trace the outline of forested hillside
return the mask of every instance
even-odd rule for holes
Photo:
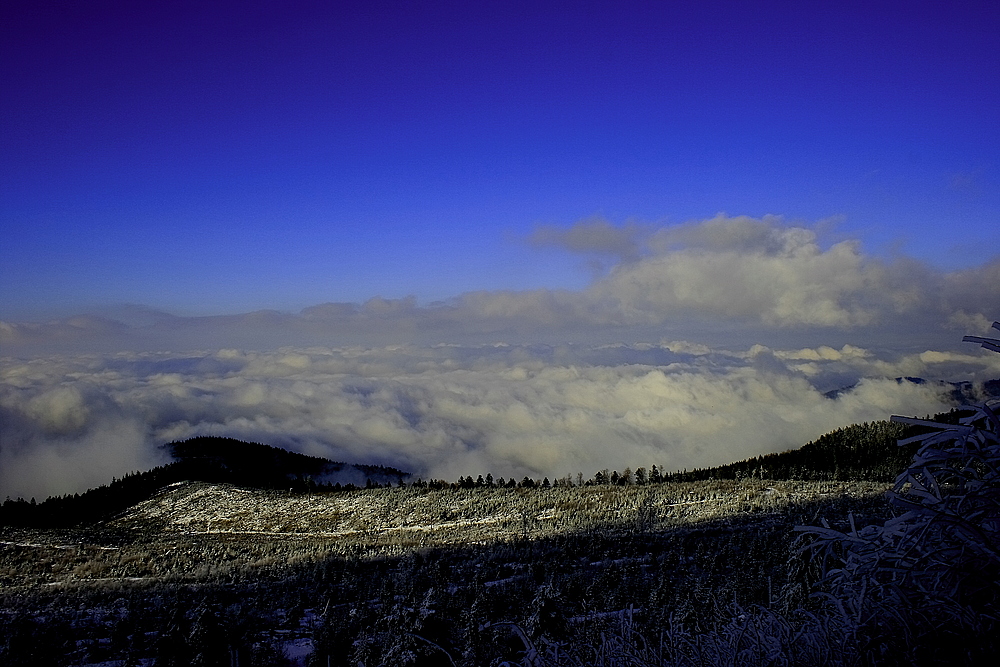
[[[917,448],[915,444],[899,447],[897,441],[917,434],[915,427],[885,421],[877,421],[848,426],[826,434],[796,450],[760,456],[726,465],[671,475],[672,479],[690,481],[710,479],[735,479],[748,478],[783,480],[790,479],[815,480],[860,480],[890,482],[906,468]],[[946,420],[946,414],[937,417]]]
[[[152,496],[159,489],[176,482],[195,481],[231,484],[253,489],[281,489],[300,493],[345,491],[361,487],[394,486],[410,478],[407,473],[390,467],[341,463],[294,453],[282,449],[228,438],[204,437],[165,445],[175,462],[144,472],[136,472],[84,493],[49,498],[40,503],[8,498],[0,507],[0,526],[67,527],[99,523]],[[824,480],[891,482],[907,466],[917,446],[897,447],[897,440],[919,433],[918,427],[879,421],[840,428],[795,450],[761,456],[719,467],[686,471],[669,471],[659,466],[630,468],[626,462],[620,470],[601,470],[586,478],[582,472],[559,479],[494,479],[491,473],[454,480],[408,480],[412,484],[434,488],[543,487],[550,485],[622,485],[719,479]],[[946,421],[949,415],[937,415]]]
[[[790,578],[787,567],[795,524],[824,518],[844,527],[847,511],[867,521],[886,516],[885,485],[875,483],[720,481],[652,485],[467,489],[419,487],[364,489],[349,493],[304,494],[195,483],[175,484],[98,530],[5,531],[0,548],[0,626],[13,653],[29,643],[59,654],[63,664],[93,664],[110,660],[156,660],[156,665],[201,664],[281,665],[281,653],[307,652],[314,665],[448,665],[490,665],[499,660],[519,660],[527,650],[518,633],[528,641],[600,645],[602,633],[619,631],[624,620],[634,632],[653,635],[671,619],[707,629],[733,601],[778,607],[802,599],[812,576],[804,570]]]
[[[227,438],[202,437],[168,444],[164,448],[175,461],[144,472],[136,472],[84,493],[51,497],[42,502],[7,499],[0,508],[0,526],[67,527],[99,523],[152,496],[157,490],[174,483],[188,480],[232,484],[258,489],[280,489],[304,492],[397,484],[407,477],[407,473],[390,467],[342,463],[295,453],[279,448]]]

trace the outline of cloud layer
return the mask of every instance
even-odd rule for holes
[[[125,473],[163,462],[156,445],[197,435],[226,435],[351,462],[390,464],[422,476],[452,479],[468,474],[549,477],[655,464],[671,469],[712,465],[798,446],[824,432],[854,422],[885,418],[892,413],[923,415],[946,407],[942,388],[892,380],[899,375],[987,377],[1000,375],[998,356],[928,352],[887,360],[859,347],[775,350],[758,345],[744,351],[724,351],[682,341],[651,344],[596,346],[561,345],[413,346],[284,349],[261,354],[227,350],[195,355],[161,353],[61,356],[6,364],[0,379],[0,407],[3,411],[3,446],[0,450],[0,494],[26,497],[79,491]],[[824,392],[856,383],[853,388],[829,399]]]
[[[127,472],[163,462],[159,444],[198,435],[228,435],[349,462],[391,464],[424,477],[454,479],[461,475],[550,476],[654,464],[674,469],[713,465],[797,446],[836,427],[898,413],[924,415],[945,408],[942,387],[895,381],[903,375],[956,381],[1000,377],[1000,356],[961,346],[962,333],[984,333],[1000,312],[1000,262],[950,274],[904,258],[887,260],[865,255],[855,240],[829,239],[814,227],[787,225],[781,219],[718,218],[668,227],[635,224],[622,227],[591,219],[568,229],[540,228],[528,242],[579,254],[601,265],[591,286],[579,291],[471,292],[442,303],[419,305],[414,298],[319,305],[295,314],[267,311],[231,316],[185,318],[135,307],[113,317],[83,316],[47,323],[0,323],[0,498],[80,491]],[[825,393],[849,387],[831,399]]]
[[[188,318],[135,309],[120,318],[83,316],[47,323],[0,323],[0,343],[8,355],[32,355],[52,350],[200,349],[230,346],[251,349],[271,349],[283,345],[329,345],[489,341],[522,342],[571,340],[577,342],[646,339],[659,330],[675,337],[698,338],[707,330],[742,332],[730,340],[743,343],[747,329],[762,337],[818,333],[809,341],[819,343],[827,338],[871,344],[880,338],[895,346],[930,334],[937,345],[961,338],[955,332],[986,329],[1000,309],[1000,260],[961,271],[945,272],[904,257],[888,260],[864,254],[857,240],[826,241],[816,228],[786,224],[779,218],[720,217],[661,228],[636,223],[617,228],[601,220],[587,220],[567,229],[540,227],[528,242],[580,254],[603,267],[591,285],[580,291],[553,290],[468,292],[445,302],[419,306],[414,298],[394,299],[373,298],[364,303],[331,303],[314,306],[296,314],[266,311],[230,316]]]

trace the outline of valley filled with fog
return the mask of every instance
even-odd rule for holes
[[[54,356],[8,364],[0,376],[0,399],[4,413],[4,446],[0,452],[0,487],[7,495],[26,497],[79,492],[131,471],[147,469],[166,461],[160,445],[200,435],[223,435],[341,461],[395,466],[419,476],[452,480],[465,475],[549,478],[597,470],[656,465],[668,471],[716,465],[797,447],[834,428],[899,414],[921,416],[947,410],[954,386],[931,381],[919,384],[902,377],[987,377],[1000,374],[994,359],[969,353],[919,353],[887,360],[861,348],[719,350],[682,342],[636,345],[459,345],[282,349],[274,352],[223,351],[178,355],[166,353]]]

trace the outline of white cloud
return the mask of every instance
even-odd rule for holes
[[[227,435],[351,462],[396,465],[424,477],[455,479],[460,475],[547,476],[656,464],[671,469],[707,466],[798,446],[824,432],[854,422],[886,418],[893,413],[924,415],[946,408],[940,387],[872,378],[830,400],[823,395],[831,383],[855,384],[868,372],[952,364],[983,374],[997,370],[989,357],[928,352],[887,360],[851,347],[783,350],[758,345],[741,353],[676,340],[667,344],[565,345],[453,345],[282,349],[274,352],[237,352],[53,357],[7,368],[0,383],[0,406],[5,412],[0,494],[36,495],[77,491],[162,459],[156,445],[197,435]]]
[[[823,249],[815,232],[807,228],[783,226],[778,218],[759,219],[719,217],[699,223],[666,228],[655,234],[649,245],[655,250],[640,261],[622,265],[590,289],[596,299],[611,304],[627,322],[655,322],[688,317],[754,322],[770,326],[860,327],[885,323],[890,317],[918,312],[926,295],[923,290],[932,282],[930,270],[910,262],[885,263],[864,256],[857,242],[843,241]]]
[[[787,224],[779,218],[723,217],[661,228],[636,224],[619,228],[595,219],[567,229],[541,228],[531,242],[619,261],[582,291],[472,292],[423,307],[413,299],[372,299],[362,304],[322,304],[294,314],[265,311],[236,316],[139,318],[130,324],[90,316],[41,324],[7,323],[0,327],[0,408],[0,494],[38,495],[79,490],[159,459],[156,445],[201,434],[228,435],[352,462],[388,464],[448,480],[467,474],[552,476],[657,463],[670,469],[712,465],[797,446],[833,428],[898,413],[924,415],[944,408],[941,387],[894,381],[903,376],[979,381],[1000,376],[1000,356],[962,346],[961,333],[984,334],[1000,309],[1000,262],[950,274],[904,258],[889,261],[866,255],[857,241],[826,242],[814,228]]]
[[[761,337],[789,335],[808,345],[830,344],[831,332],[847,332],[851,338],[838,344],[866,345],[880,339],[887,345],[904,345],[919,338],[922,345],[942,346],[958,339],[955,332],[990,324],[1000,309],[1000,261],[950,274],[902,257],[889,260],[865,254],[859,242],[846,239],[829,245],[815,228],[785,224],[780,218],[723,217],[660,228],[631,224],[620,228],[593,219],[565,229],[541,228],[534,241],[592,255],[616,255],[619,261],[584,290],[481,291],[464,293],[446,302],[420,306],[414,298],[394,299],[373,298],[362,304],[321,304],[294,314],[265,311],[222,317],[161,317],[132,326],[102,318],[82,317],[41,324],[6,323],[0,329],[0,342],[8,355],[28,356],[67,351],[173,350],[235,348],[268,350],[283,346],[423,344],[502,340],[521,343],[545,341],[603,342],[671,338],[723,344],[721,333],[728,330],[730,344],[743,345],[749,332]]]
[[[108,483],[112,477],[120,477],[131,472],[145,470],[165,462],[161,453],[149,445],[149,428],[137,416],[123,417],[113,411],[98,413],[94,406],[89,406],[72,417],[72,434],[63,429],[64,424],[57,421],[58,431],[51,430],[51,415],[39,414],[37,420],[9,408],[5,400],[0,408],[3,424],[0,430],[0,499],[6,496],[43,499],[48,496],[76,492]],[[79,415],[86,415],[86,420],[78,421]],[[57,403],[57,414],[63,407]]]
[[[568,228],[546,225],[538,226],[528,239],[531,244],[540,247],[554,247],[564,249],[572,252],[615,256],[620,261],[629,261],[637,259],[643,252],[646,244],[654,230],[653,226],[630,222],[623,226],[615,226],[600,218],[590,218]]]

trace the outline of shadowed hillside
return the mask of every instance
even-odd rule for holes
[[[350,464],[299,454],[275,447],[228,438],[200,437],[164,446],[175,461],[144,472],[131,474],[80,494],[51,497],[41,503],[7,499],[0,509],[0,525],[46,527],[65,527],[97,523],[111,518],[132,506],[149,498],[159,489],[178,482],[193,481],[228,484],[257,489],[279,489],[303,492],[395,484],[409,475],[391,467]]]

